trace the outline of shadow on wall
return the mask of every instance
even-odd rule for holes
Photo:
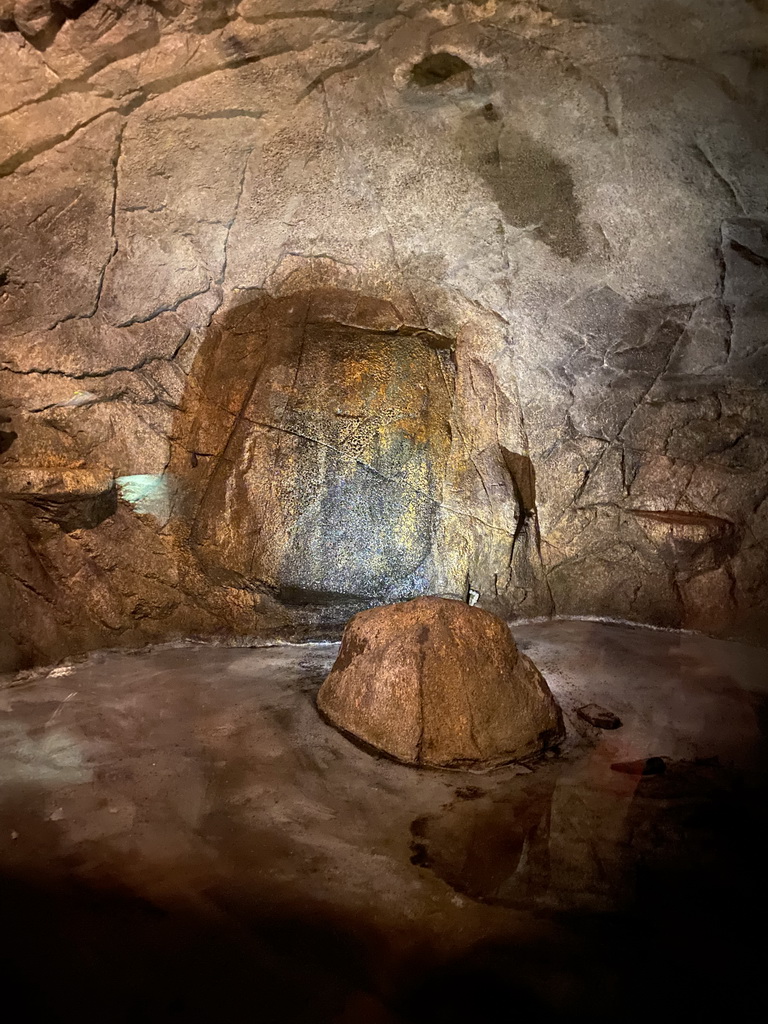
[[[587,253],[588,243],[580,220],[581,205],[577,196],[570,167],[554,150],[517,126],[514,117],[508,118],[490,101],[482,103],[492,93],[482,71],[471,67],[462,57],[447,51],[436,51],[428,54],[411,68],[410,81],[417,102],[469,100],[474,108],[462,117],[454,141],[465,165],[485,183],[506,224],[527,231],[563,259],[577,260]],[[616,134],[615,120],[606,116],[606,128]]]
[[[482,109],[466,116],[456,141],[467,165],[486,182],[506,222],[515,227],[527,229],[557,255],[570,260],[577,260],[586,253],[588,246],[580,221],[580,204],[575,194],[570,168],[550,150],[526,133],[502,121],[492,104],[486,104]]]

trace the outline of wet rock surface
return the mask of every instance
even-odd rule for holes
[[[678,1006],[704,1020],[734,1012],[757,1018],[764,995],[764,967],[753,929],[766,910],[765,861],[766,654],[754,648],[693,636],[587,622],[519,624],[516,631],[546,675],[569,724],[559,757],[485,774],[425,771],[366,754],[318,717],[315,696],[337,653],[335,644],[233,650],[193,645],[138,654],[101,654],[0,690],[0,890],[6,935],[0,969],[5,999],[42,1018],[126,1022],[246,1022],[257,1016],[265,1024],[452,1024],[518,1004],[540,1020],[645,1024]],[[609,766],[657,751],[668,759],[666,774],[646,777],[613,772]],[[588,702],[612,707],[625,723],[615,732],[594,730],[575,713]]]
[[[507,625],[491,613],[454,601],[429,596],[360,613],[346,625],[337,659],[318,693],[318,707],[325,718],[347,735],[404,763],[422,767],[483,770],[532,757],[556,746],[564,737],[563,717],[543,677],[528,657],[518,651]]]
[[[1,664],[49,663],[66,654],[170,638],[334,629],[365,604],[432,593],[476,598],[481,607],[520,618],[551,614],[607,616],[763,642],[768,626],[768,313],[765,4],[726,0],[520,3],[330,0],[312,6],[281,0],[239,3],[18,0],[0,8],[0,468],[108,472],[117,480],[118,505],[111,513],[29,523],[28,508],[0,499],[13,552],[0,551]],[[111,611],[97,598],[109,578]]]
[[[554,795],[562,779],[560,770],[551,764],[540,766],[532,776],[516,779],[513,786],[491,787],[468,798],[459,791],[438,813],[418,818],[411,823],[413,863],[432,871],[460,894],[483,903],[513,907],[568,905],[579,900],[579,894],[570,888],[567,864],[552,862],[552,801],[570,798]],[[754,810],[748,805],[754,794],[746,793],[740,775],[729,767],[704,761],[666,763],[659,757],[611,766],[611,770],[639,777],[627,811],[626,842],[632,844],[632,855],[613,865],[603,883],[604,906],[620,906],[637,885],[653,895],[654,900],[669,898],[668,887],[674,889],[674,874],[679,871],[687,891],[703,880],[715,862],[724,871],[736,871],[739,854],[731,864],[730,836],[724,821],[755,820]],[[607,826],[600,823],[597,803],[591,805],[590,834],[595,851],[604,847]],[[725,889],[736,881],[719,878]],[[573,792],[570,799],[584,799]]]

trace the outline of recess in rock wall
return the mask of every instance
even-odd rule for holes
[[[436,52],[426,56],[411,69],[411,81],[419,87],[426,88],[437,85],[460,76],[470,86],[472,82],[471,67],[465,60],[454,54],[446,52]]]
[[[300,295],[281,302],[261,302],[237,313],[237,323],[201,353],[193,373],[202,390],[187,481],[195,507],[190,538],[202,561],[214,572],[236,575],[247,586],[264,587],[284,601],[314,604],[348,599],[367,601],[432,592],[435,586],[433,540],[450,446],[455,373],[448,338],[410,328],[379,330],[339,322],[328,308],[313,310],[311,297]]]

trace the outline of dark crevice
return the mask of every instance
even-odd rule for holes
[[[411,79],[414,84],[422,88],[430,87],[444,82],[456,76],[469,72],[471,77],[471,66],[461,58],[448,52],[438,52],[426,56],[412,67]]]
[[[326,82],[331,78],[350,70],[354,69],[379,52],[379,47],[376,47],[341,65],[335,65],[327,69],[313,79],[309,84],[297,97],[297,104],[318,89],[324,88]]]
[[[752,264],[759,267],[768,267],[768,256],[755,252],[750,248],[734,239],[730,239],[729,244],[733,251]]]
[[[18,437],[17,432],[12,430],[0,430],[0,455],[8,451]]]
[[[731,355],[733,332],[734,327],[733,322],[733,309],[725,300],[727,268],[724,251],[723,225],[721,223],[720,238],[720,243],[717,249],[717,260],[719,271],[719,278],[718,287],[720,299],[727,326],[727,332],[725,342],[725,356],[727,362]]]
[[[527,527],[530,520],[536,520],[535,472],[530,458],[512,452],[500,445],[503,462],[508,472],[512,485],[518,512],[516,525],[512,541],[510,557],[510,565],[513,561],[516,544],[520,536]]]

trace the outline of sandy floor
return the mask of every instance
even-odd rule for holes
[[[765,909],[765,788],[768,652],[710,639],[608,624],[569,621],[515,626],[515,636],[544,673],[567,714],[568,738],[560,753],[534,765],[481,774],[421,772],[367,755],[319,719],[312,699],[337,650],[332,644],[232,650],[197,646],[132,655],[112,654],[0,691],[0,897],[7,951],[0,960],[6,998],[54,1020],[132,1021],[447,1022],[536,1015],[537,1020],[628,1020],[726,1018],[758,1006],[761,952],[748,927]],[[594,701],[614,711],[624,722],[619,730],[602,732],[578,718],[574,709]],[[610,766],[649,757],[664,758],[664,773],[641,778]]]

